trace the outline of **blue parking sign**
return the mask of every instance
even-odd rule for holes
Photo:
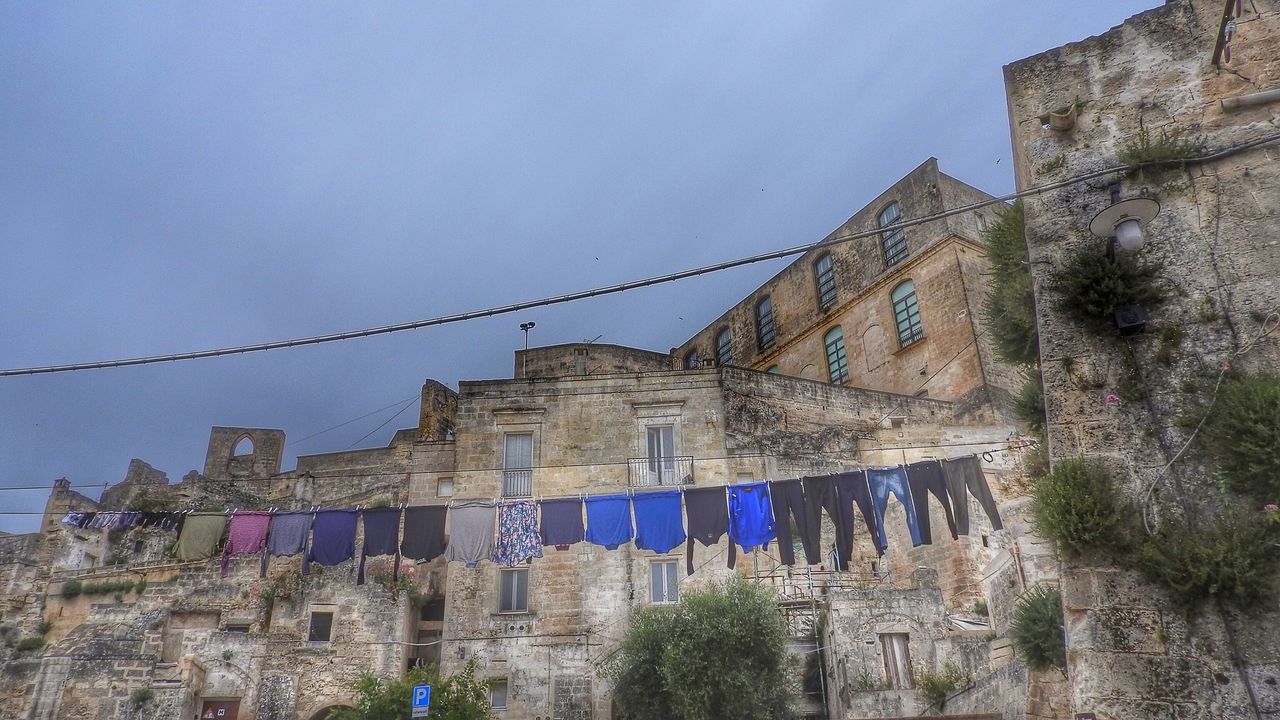
[[[412,701],[412,718],[428,717],[429,713],[429,708],[431,689],[431,685],[422,685],[413,687],[411,699]]]

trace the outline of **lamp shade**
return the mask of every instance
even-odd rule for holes
[[[1145,197],[1139,197],[1115,203],[1099,212],[1090,222],[1089,229],[1092,234],[1106,238],[1115,237],[1119,246],[1126,251],[1136,250],[1142,245],[1144,238],[1143,226],[1156,217],[1160,209],[1160,204],[1153,199]]]
[[[1125,218],[1115,228],[1115,235],[1117,244],[1120,249],[1127,252],[1133,252],[1139,249],[1144,241],[1144,234],[1139,220],[1135,218]]]

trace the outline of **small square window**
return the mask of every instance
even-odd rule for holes
[[[508,681],[505,679],[490,681],[490,706],[494,709],[507,709]]]
[[[672,560],[652,561],[650,567],[650,580],[651,602],[655,604],[671,604],[679,602],[679,592],[677,562]]]
[[[528,612],[528,569],[502,569],[500,573],[500,590],[499,613],[521,613]]]
[[[308,636],[308,641],[313,642],[326,642],[330,641],[331,637],[333,618],[334,613],[330,611],[313,611],[310,616],[310,620]]]
[[[441,478],[438,480],[437,491],[437,497],[451,497],[454,493],[454,483],[453,478]]]

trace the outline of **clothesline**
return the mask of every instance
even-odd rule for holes
[[[837,569],[846,570],[853,545],[855,504],[881,555],[888,547],[884,518],[890,494],[903,505],[913,546],[933,543],[927,496],[932,495],[941,503],[952,539],[969,532],[968,495],[977,499],[997,531],[1003,527],[977,454],[799,478],[708,486],[630,488],[622,492],[514,499],[454,499],[445,504],[364,508],[253,511],[69,512],[61,521],[79,528],[124,529],[141,526],[179,532],[174,552],[180,561],[212,557],[223,540],[222,575],[227,576],[230,557],[258,553],[263,577],[270,557],[303,555],[302,574],[308,574],[311,562],[330,567],[354,558],[358,521],[365,525],[356,584],[363,584],[366,559],[371,556],[394,555],[393,578],[397,579],[402,556],[422,563],[440,556],[473,567],[487,559],[507,568],[525,564],[549,546],[561,550],[583,541],[613,550],[626,543],[665,555],[685,542],[688,574],[693,574],[694,540],[709,547],[729,535],[728,568],[734,568],[737,546],[745,553],[776,541],[783,564],[795,565],[794,532],[810,565],[821,563],[821,523],[824,510],[836,529]]]

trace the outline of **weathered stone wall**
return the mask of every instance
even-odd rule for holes
[[[285,433],[280,430],[256,428],[228,427],[214,427],[211,432],[203,475],[211,479],[219,480],[248,477],[261,478],[268,477],[279,472],[285,443]],[[244,456],[235,456],[236,445],[246,437],[252,442],[252,453]]]
[[[1280,347],[1274,335],[1238,356],[1259,333],[1265,316],[1280,307],[1280,214],[1280,146],[1272,142],[1211,161],[1124,177],[1107,176],[1026,199],[1027,237],[1036,290],[1051,455],[1054,462],[1082,454],[1102,459],[1144,510],[1163,518],[1187,513],[1204,518],[1220,510],[1223,498],[1209,468],[1194,448],[1165,471],[1186,440],[1197,408],[1223,363],[1254,370],[1278,366]],[[1215,67],[1213,54],[1224,4],[1215,0],[1176,0],[1132,18],[1106,33],[1011,64],[1005,70],[1018,183],[1021,189],[1116,165],[1118,152],[1146,131],[1156,142],[1167,132],[1202,137],[1213,152],[1277,132],[1280,104],[1273,102],[1233,113],[1224,112],[1220,100],[1280,86],[1280,13],[1274,2],[1244,3],[1231,46],[1231,62]],[[1187,614],[1175,610],[1163,592],[1131,573],[1107,564],[1074,564],[1065,569],[1062,580],[1068,625],[1069,662],[1075,710],[1109,718],[1280,717],[1280,641],[1273,612],[1246,618],[1204,607]],[[1161,203],[1160,214],[1148,225],[1141,257],[1163,263],[1161,280],[1169,299],[1151,312],[1150,329],[1128,341],[1091,332],[1068,317],[1051,288],[1052,272],[1090,238],[1088,221],[1111,202],[1108,184],[1117,181],[1123,199],[1147,193]],[[1080,109],[1074,128],[1064,132],[1042,127],[1041,114],[1073,103]],[[1136,385],[1143,399],[1109,406],[1104,398],[1125,384]],[[1178,328],[1181,340],[1171,353],[1161,354],[1160,328]]]
[[[673,369],[672,360],[669,354],[604,343],[575,343],[539,347],[515,351],[514,379],[539,378],[551,379],[575,376],[646,372]]]

